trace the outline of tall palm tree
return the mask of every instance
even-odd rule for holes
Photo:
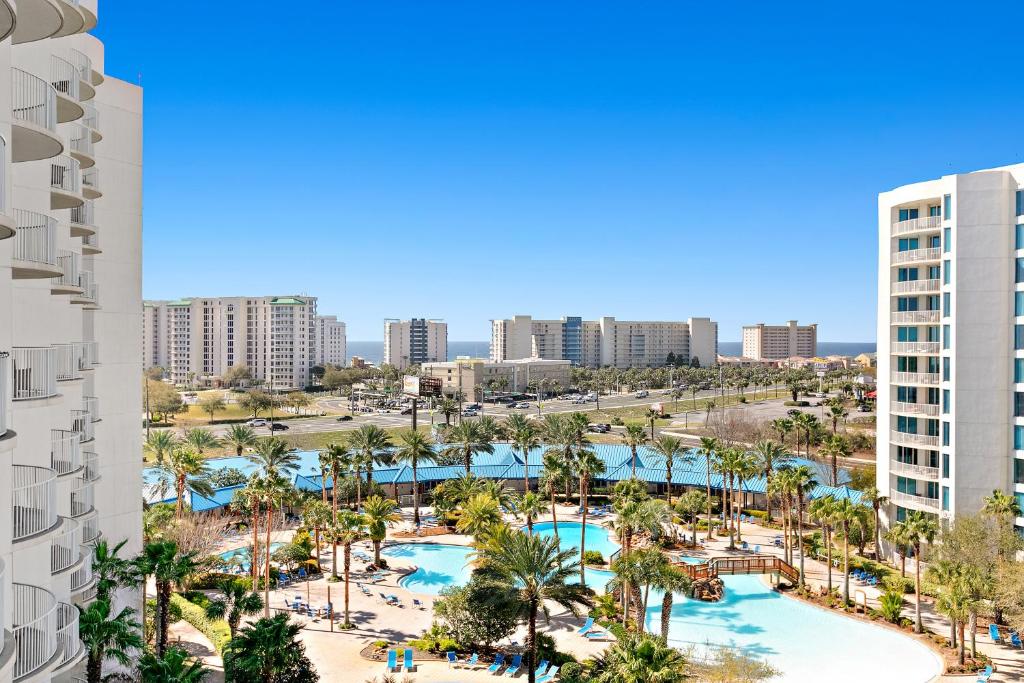
[[[167,454],[179,445],[177,437],[169,430],[153,430],[147,437],[144,443],[144,451],[153,455],[158,466],[162,464]]]
[[[398,448],[394,454],[395,462],[408,463],[412,471],[412,489],[414,513],[414,524],[418,527],[420,523],[418,475],[418,466],[421,460],[425,460],[433,457],[434,452],[428,438],[422,433],[410,430],[401,434]]]
[[[286,442],[276,437],[259,440],[248,459],[259,467],[263,476],[262,494],[266,507],[265,577],[264,616],[269,617],[269,596],[271,543],[270,539],[273,522],[273,514],[276,508],[282,506],[293,486],[290,476],[299,470],[300,458],[296,453],[290,451]]]
[[[798,455],[799,453],[799,435],[802,431],[805,436],[806,442],[805,455],[810,456],[810,451],[811,437],[818,425],[818,420],[814,415],[800,411],[793,417],[793,423],[798,435]]]
[[[711,482],[712,462],[716,452],[720,447],[718,440],[712,437],[701,437],[699,451],[705,460],[706,480],[707,508],[707,534],[706,539],[711,542],[712,536],[712,503]]]
[[[228,431],[223,437],[224,443],[235,448],[236,456],[242,456],[245,448],[255,446],[259,439],[255,432],[250,428],[244,425],[235,424],[229,427]]]
[[[722,450],[717,460],[716,468],[723,478],[722,497],[723,513],[726,517],[726,523],[729,533],[729,549],[735,549],[735,540],[734,511],[735,503],[732,490],[734,480],[741,467],[742,450],[735,448],[727,448]]]
[[[808,513],[813,519],[817,520],[822,529],[823,543],[826,549],[827,563],[827,591],[830,595],[832,591],[832,535],[833,525],[836,520],[835,509],[838,502],[831,496],[826,496],[811,502],[808,507]]]
[[[1021,516],[1021,507],[1015,497],[998,490],[993,490],[992,494],[984,499],[983,512],[994,517],[1005,525],[1012,526],[1012,522],[1014,518]]]
[[[493,446],[479,426],[479,422],[474,420],[464,420],[446,432],[446,439],[449,443],[440,453],[446,457],[461,457],[464,465],[466,474],[470,474],[473,457],[480,453],[493,453]]]
[[[541,446],[541,440],[537,428],[522,414],[517,413],[510,416],[506,422],[506,428],[511,437],[511,441],[515,449],[519,450],[523,457],[524,469],[524,492],[530,492],[529,475],[529,455],[531,451]]]
[[[119,556],[120,552],[128,541],[124,539],[112,547],[102,538],[94,543],[91,560],[95,582],[97,600],[108,600],[115,589],[122,586],[133,587],[139,584],[140,579],[134,563],[130,560]]]
[[[745,489],[747,481],[761,474],[761,466],[755,455],[743,449],[739,449],[739,455],[736,462],[733,482],[736,489],[734,500],[738,499],[736,514],[736,520],[737,542],[742,542],[742,529],[739,520],[739,516],[746,502]]]
[[[321,532],[326,529],[332,520],[331,511],[328,505],[320,500],[312,499],[307,501],[303,508],[303,523],[305,527],[314,529],[315,552],[316,560],[318,567],[320,560],[321,538]]]
[[[587,522],[589,487],[592,479],[606,471],[606,464],[597,457],[593,450],[587,448],[578,452],[576,463],[576,472],[579,478],[580,501],[582,510],[582,519],[580,539],[580,583],[585,585],[585,564],[584,559]]]
[[[573,561],[574,550],[560,550],[557,538],[523,534],[517,530],[497,536],[478,550],[476,556],[482,571],[499,587],[515,596],[520,612],[528,627],[526,645],[528,682],[535,683],[536,672],[537,636],[536,626],[538,613],[542,610],[546,618],[548,614],[546,604],[550,601],[562,606],[575,616],[579,606],[591,606],[592,590],[571,580],[577,574]]]
[[[524,516],[528,534],[532,535],[534,520],[545,513],[547,510],[547,503],[541,495],[531,491],[525,493],[516,501],[515,508],[518,514]]]
[[[900,557],[901,563],[901,577],[906,577],[906,571],[905,564],[907,555],[911,544],[909,531],[905,521],[897,521],[891,525],[884,536],[885,540],[892,544],[895,551]]]
[[[840,399],[829,405],[828,416],[832,423],[832,429],[833,435],[837,434],[838,421],[846,418],[849,414]]]
[[[193,554],[180,554],[176,543],[172,541],[161,541],[144,545],[142,552],[135,560],[138,573],[144,577],[153,576],[156,586],[156,613],[155,617],[156,635],[155,639],[157,656],[162,657],[167,649],[170,598],[173,585],[179,584],[197,571],[198,565]]]
[[[784,447],[781,443],[777,443],[769,439],[761,439],[754,444],[754,453],[759,463],[766,482],[767,489],[771,489],[772,478],[777,467],[787,465],[788,461]],[[766,495],[766,516],[768,523],[772,521],[771,495]]]
[[[688,575],[670,562],[657,564],[657,571],[653,577],[651,585],[663,592],[660,631],[660,639],[663,645],[667,645],[670,620],[675,593],[685,593],[689,591],[692,581]]]
[[[113,660],[123,667],[129,667],[134,651],[144,648],[144,642],[139,633],[142,625],[134,619],[135,610],[125,607],[115,616],[111,617],[111,605],[108,599],[96,599],[86,607],[77,606],[79,613],[78,633],[86,652],[86,683],[100,683],[103,679],[103,662],[108,659]]]
[[[771,427],[779,436],[779,443],[784,449],[785,445],[785,438],[794,428],[793,421],[789,418],[782,417],[772,420]]]
[[[201,455],[206,451],[221,446],[221,440],[215,436],[207,429],[198,427],[185,430],[181,441]]]
[[[637,453],[638,447],[646,444],[649,438],[642,424],[632,423],[627,425],[621,436],[622,443],[630,448],[632,458],[631,463],[631,477],[635,478],[636,474]]]
[[[557,451],[548,450],[542,457],[543,464],[542,487],[549,495],[554,538],[558,539],[558,530],[556,508],[556,493],[559,485],[570,476],[567,466]]]
[[[666,482],[668,503],[671,507],[672,501],[672,473],[676,458],[682,456],[688,461],[692,461],[692,457],[684,449],[680,438],[665,434],[663,434],[654,441],[653,446],[654,451],[663,456],[665,460]]]
[[[819,452],[821,456],[830,459],[829,482],[830,486],[839,486],[839,474],[838,459],[848,457],[852,454],[852,449],[847,439],[839,435],[831,435],[821,447]]]
[[[444,417],[446,426],[451,426],[451,417],[459,412],[459,403],[451,397],[444,397],[437,402],[437,409]]]
[[[853,504],[847,497],[837,501],[832,510],[832,518],[841,528],[844,541],[844,590],[843,595],[844,605],[849,603],[849,539],[852,525],[857,522],[863,511],[859,506]]]
[[[251,591],[240,581],[236,579],[225,579],[219,583],[219,593],[206,605],[205,612],[207,617],[214,620],[222,619],[227,622],[231,637],[234,638],[238,630],[242,617],[256,615],[263,609],[264,605],[263,599],[256,593]]]
[[[363,506],[363,514],[368,533],[374,549],[374,562],[375,566],[380,566],[380,550],[381,544],[386,537],[387,527],[401,519],[400,510],[397,505],[396,501],[375,494],[366,499]]]
[[[162,655],[145,650],[139,661],[138,666],[141,683],[202,683],[211,672],[203,666],[201,660],[191,658],[187,652],[179,648],[169,648]]]
[[[319,456],[321,467],[325,467],[331,472],[332,502],[332,522],[336,522],[338,510],[339,475],[346,461],[348,450],[344,445],[333,443],[329,443],[324,451],[320,452]],[[334,559],[334,564],[336,564],[336,555]]]
[[[350,591],[351,552],[353,544],[363,539],[366,535],[364,530],[365,522],[364,516],[346,509],[340,513],[337,522],[330,527],[329,534],[332,544],[339,544],[343,546],[344,568],[344,613],[343,628],[352,628],[349,618],[350,610]]]
[[[812,470],[807,465],[801,465],[791,469],[792,477],[791,481],[792,493],[797,505],[797,543],[800,554],[799,569],[799,585],[803,589],[805,581],[803,538],[803,523],[804,501],[817,484]]]
[[[211,471],[201,454],[185,446],[178,446],[165,455],[164,462],[156,467],[162,476],[156,487],[161,488],[165,487],[168,482],[172,482],[176,496],[176,502],[175,507],[176,517],[180,518],[184,510],[184,498],[186,487],[201,495],[213,496],[213,488],[209,480]]]
[[[920,601],[921,581],[922,547],[924,543],[932,544],[938,532],[938,524],[935,517],[920,511],[912,510],[907,513],[906,525],[909,541],[914,550],[915,568],[915,630],[918,634],[923,632]]]
[[[861,500],[865,502],[871,507],[873,514],[873,527],[875,560],[881,559],[880,532],[880,510],[888,501],[888,497],[882,495],[877,487],[870,486],[863,491]]]
[[[676,502],[675,508],[684,518],[688,517],[691,521],[692,541],[695,546],[697,543],[697,526],[700,513],[705,509],[707,501],[707,496],[705,492],[695,489],[683,493]]]
[[[282,506],[294,489],[290,481],[273,471],[272,471],[258,479],[257,492],[263,502],[266,514],[264,551],[265,555],[264,568],[264,617],[269,617],[269,603],[271,556],[271,533],[273,525],[273,511]]]
[[[259,466],[264,475],[270,475],[289,476],[298,471],[301,461],[298,455],[290,450],[286,442],[278,437],[270,437],[259,441],[255,448],[253,453],[247,456],[250,461]]]
[[[642,634],[628,634],[625,638],[618,640],[595,658],[596,675],[593,679],[595,683],[681,683],[690,678],[685,658],[677,649],[663,645],[658,639]]]
[[[361,426],[349,435],[346,443],[350,449],[360,454],[360,461],[367,473],[367,487],[372,490],[373,474],[375,461],[381,457],[385,451],[393,446],[390,437],[387,432],[377,425],[368,424]]]

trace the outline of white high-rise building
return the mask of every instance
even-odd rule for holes
[[[714,364],[717,358],[718,340],[716,323],[707,318],[691,318],[687,321],[619,321],[610,316],[591,321],[571,316],[556,320],[535,320],[531,316],[517,315],[510,319],[492,320],[491,359],[495,361],[513,360],[531,357],[552,360],[568,360],[578,366],[596,367],[611,366],[620,368],[639,367],[656,367],[665,365],[670,353],[686,362],[696,358],[703,365]]]
[[[383,363],[392,365],[399,369],[405,369],[412,365],[419,365],[430,362],[442,362],[447,360],[447,323],[441,320],[415,319],[408,320],[386,319],[384,325],[384,344]]]
[[[347,353],[346,330],[345,323],[338,320],[336,316],[317,316],[315,321],[316,327],[316,364],[321,366],[330,365],[343,366],[347,365],[346,357]]]
[[[791,320],[785,325],[768,325],[761,323],[742,327],[742,357],[758,360],[774,360],[795,357],[811,358],[817,356],[817,324],[799,326],[796,320]]]
[[[306,387],[310,382],[309,370],[316,362],[316,298],[301,296],[267,296],[263,297],[218,297],[144,302],[143,329],[143,361],[146,368],[157,366],[164,368],[175,384],[214,383],[234,366],[247,366],[254,379],[265,382],[275,390]]]
[[[978,512],[994,489],[1013,494],[1024,507],[1024,190],[1024,164],[916,182],[879,195],[879,245],[877,486],[889,501],[884,521],[902,520],[910,509],[945,517]],[[1017,527],[1024,527],[1024,518],[1017,518]]]
[[[64,681],[82,675],[84,650],[78,635],[78,606],[93,595],[92,546],[101,535],[113,545],[126,540],[120,556],[129,557],[141,550],[141,500],[137,493],[142,485],[140,466],[141,362],[136,334],[141,325],[142,89],[104,74],[104,45],[88,33],[97,23],[97,0],[0,3],[0,502],[0,681]],[[117,594],[115,611],[126,605],[140,607],[137,593]]]

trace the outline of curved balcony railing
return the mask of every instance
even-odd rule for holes
[[[98,397],[90,396],[83,396],[83,408],[91,417],[92,422],[97,422],[100,420],[98,408],[99,402]]]
[[[905,507],[909,507],[926,511],[938,511],[939,507],[939,500],[936,498],[930,498],[913,494],[892,490],[889,497],[892,503]]]
[[[56,132],[57,119],[55,91],[51,84],[36,76],[17,68],[12,68],[12,115],[15,120],[29,123],[52,132]]]
[[[898,384],[910,384],[939,385],[939,373],[905,372],[893,371],[891,374],[892,382]]]
[[[80,254],[69,250],[59,249],[57,257],[57,264],[63,274],[58,278],[54,278],[50,283],[54,286],[77,289],[79,280],[80,268]]]
[[[8,411],[7,402],[10,395],[9,383],[10,367],[10,356],[9,352],[0,352],[0,437],[6,435],[8,427]]]
[[[96,341],[85,341],[83,342],[77,342],[74,344],[78,352],[78,356],[79,368],[84,371],[92,370],[98,363],[98,345]]]
[[[72,344],[59,344],[52,347],[56,350],[57,370],[57,382],[77,380],[81,378],[75,346]]]
[[[98,481],[100,477],[98,455],[97,453],[87,451],[82,454],[83,467],[82,474],[82,478],[89,482],[93,482]]]
[[[890,430],[890,442],[901,445],[922,446],[938,448],[939,444],[939,437],[924,434],[903,432],[895,430]]]
[[[80,194],[80,184],[82,173],[79,161],[71,156],[61,155],[51,158],[51,177],[50,184],[52,188],[74,194]]]
[[[99,132],[99,116],[95,107],[89,103],[83,103],[84,115],[81,123],[92,131],[92,141],[95,143],[101,140],[102,136]]]
[[[910,263],[933,261],[937,261],[941,259],[941,252],[939,248],[925,248],[921,249],[913,249],[911,250],[892,252],[892,263],[896,265]]]
[[[102,195],[100,188],[99,175],[98,167],[93,166],[81,172],[81,182],[83,194],[89,199],[96,199]]]
[[[940,320],[940,312],[937,310],[925,310],[923,311],[901,311],[893,312],[891,316],[891,324],[919,324],[938,323]]]
[[[942,220],[941,216],[928,216],[924,217],[894,222],[892,224],[892,234],[895,236],[918,232],[938,230],[941,226]]]
[[[82,290],[81,294],[73,298],[73,301],[89,305],[97,303],[97,287],[94,281],[94,277],[92,271],[82,271],[79,280],[79,286]]]
[[[51,466],[58,476],[63,476],[73,473],[82,469],[83,465],[80,435],[75,430],[51,429]]]
[[[56,502],[56,474],[52,469],[40,467],[20,465],[12,465],[13,540],[20,540],[45,531],[55,526],[58,521]]]
[[[25,677],[46,665],[57,654],[58,640],[57,602],[53,594],[43,589],[26,584],[14,583],[12,587],[13,607],[12,612],[13,632],[17,648],[17,656],[15,662],[13,676],[15,680]]]
[[[939,477],[939,468],[935,467],[930,467],[908,463],[901,462],[894,458],[890,460],[890,472],[893,474],[909,476],[913,478],[932,480],[938,481]]]
[[[71,515],[76,518],[88,514],[94,510],[94,484],[81,477],[74,480],[73,487],[71,494]]]
[[[919,342],[892,342],[891,347],[892,353],[903,354],[938,354],[940,351],[940,342]]]
[[[83,544],[88,544],[93,542],[100,537],[100,531],[98,519],[98,514],[95,510],[78,518],[82,533],[81,540]]]
[[[57,225],[55,219],[39,213],[22,209],[14,209],[17,230],[14,239],[13,259],[51,266],[55,268],[57,263]]]
[[[87,84],[89,89],[91,89],[92,75],[92,66],[91,59],[83,53],[74,49],[68,49],[68,56],[69,60],[75,68],[78,74],[79,79],[83,84]],[[78,0],[73,3],[78,5]]]
[[[902,402],[893,400],[891,403],[891,412],[904,414],[929,416],[934,417],[939,415],[939,406],[935,404]]]
[[[51,83],[56,92],[61,95],[77,102],[80,98],[79,78],[78,71],[72,63],[62,58],[55,55],[51,55],[51,65],[50,69]]]
[[[61,659],[56,668],[64,666],[75,660],[82,654],[83,644],[79,636],[79,611],[75,606],[64,603],[57,603],[57,628],[56,633],[57,639],[62,648]]]
[[[912,280],[892,283],[891,293],[894,295],[901,294],[910,294],[936,292],[940,291],[940,281],[937,279],[929,279],[927,280]]]
[[[17,347],[12,350],[13,400],[25,400],[52,397],[57,394],[57,367],[56,350],[52,347],[31,348]]]
[[[94,206],[92,200],[87,200],[80,206],[70,208],[70,224],[77,226],[84,226],[91,229],[95,227],[94,210]]]
[[[81,560],[81,530],[77,521],[70,518],[63,518],[60,532],[51,539],[51,574],[56,574],[65,571]]]
[[[94,233],[82,236],[83,253],[93,255],[101,252],[98,234]]]
[[[83,547],[83,556],[80,566],[72,572],[70,584],[72,593],[78,593],[90,587],[93,583],[94,573],[92,561],[93,557],[93,549],[87,545]]]
[[[71,410],[72,427],[73,431],[77,433],[82,443],[91,442],[95,436],[95,431],[94,422],[89,412],[85,410],[77,410]]]

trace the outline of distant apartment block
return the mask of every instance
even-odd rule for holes
[[[337,316],[317,316],[315,320],[316,329],[315,333],[316,351],[315,364],[322,366],[330,365],[345,366],[347,353],[346,326],[344,322],[338,321]]]
[[[419,318],[409,320],[387,319],[384,324],[384,344],[383,363],[389,364],[401,369],[430,362],[442,362],[447,360],[447,325],[444,321]]]
[[[541,391],[546,394],[567,389],[571,383],[571,362],[567,360],[550,360],[533,358],[499,361],[474,358],[459,358],[454,361],[425,363],[421,367],[421,375],[440,378],[443,382],[442,387],[445,394],[453,395],[459,392],[467,399],[481,400],[483,390],[501,392],[520,393]]]
[[[761,323],[742,327],[743,357],[759,360],[783,359],[793,357],[812,358],[816,356],[817,344],[817,324],[799,326],[797,321],[789,321],[784,325],[768,325]]]
[[[695,359],[702,365],[714,364],[718,354],[718,324],[708,318],[691,318],[687,321],[620,321],[611,316],[589,321],[570,316],[557,320],[536,320],[526,315],[517,315],[510,319],[492,320],[491,359],[497,361],[537,358],[551,360],[567,360],[577,366],[595,367],[610,366],[621,368],[663,366],[670,354],[687,362]]]
[[[309,384],[311,367],[316,363],[316,298],[300,296],[267,296],[263,297],[216,297],[144,302],[143,346],[145,367],[161,366],[165,369],[174,383],[214,384],[230,368],[241,365],[248,367],[254,379],[264,382],[274,389],[302,388]]]

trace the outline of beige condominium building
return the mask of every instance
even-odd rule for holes
[[[405,369],[413,365],[420,365],[431,362],[442,362],[447,360],[447,323],[441,320],[416,318],[408,320],[386,319],[384,323],[384,349],[382,362],[394,366],[399,369]]]
[[[691,318],[686,321],[620,321],[610,316],[591,321],[571,316],[556,320],[536,320],[525,314],[508,319],[492,320],[491,359],[497,361],[536,357],[551,360],[569,360],[573,365],[591,367],[611,366],[620,368],[661,366],[666,364],[669,354],[688,363],[692,361],[705,365],[713,365],[717,359],[718,343],[717,323],[707,318]]]
[[[742,357],[758,360],[784,359],[793,357],[812,358],[817,355],[817,324],[798,325],[797,321],[789,321],[784,325],[768,325],[761,323],[742,327]]]
[[[0,231],[0,681],[66,681],[83,676],[85,651],[79,637],[78,606],[93,598],[92,547],[100,537],[114,544],[126,541],[120,556],[131,557],[141,549],[141,500],[137,493],[141,489],[140,450],[141,363],[136,332],[141,327],[142,92],[139,87],[104,74],[104,45],[89,33],[97,23],[97,0],[0,2]],[[139,608],[137,593],[115,594],[115,612],[127,605]]]
[[[444,394],[452,395],[460,392],[468,399],[478,400],[482,398],[481,392],[485,390],[489,393],[493,391],[520,393],[541,391],[545,393],[556,392],[567,389],[571,383],[571,362],[567,360],[557,360],[530,358],[503,361],[469,358],[459,358],[454,361],[426,363],[421,366],[421,375],[442,378]]]
[[[1024,506],[1024,164],[967,173],[955,174],[900,187],[879,195],[879,246],[877,390],[877,486],[889,501],[884,517],[886,525],[904,518],[911,509],[945,518],[978,512],[994,489],[1013,495]],[[1024,518],[1016,519],[1016,526],[1024,528]]]
[[[264,382],[275,390],[306,387],[310,382],[310,369],[316,362],[316,297],[288,296],[188,298],[174,301],[145,301],[143,308],[143,361],[146,368],[157,366],[164,368],[174,384],[213,384],[231,367],[245,365],[255,379]]]
[[[344,322],[338,320],[336,316],[317,316],[315,320],[315,341],[316,347],[315,364],[322,366],[330,365],[343,366],[347,365],[347,353],[346,326]]]

